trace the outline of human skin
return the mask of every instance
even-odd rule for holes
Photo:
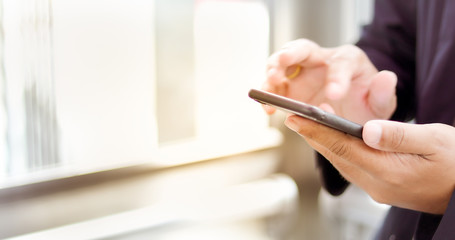
[[[418,125],[387,121],[396,109],[396,100],[395,89],[397,81],[395,73],[385,71],[378,72],[364,53],[356,47],[347,45],[335,48],[323,48],[308,40],[300,39],[290,43],[269,58],[267,69],[267,80],[262,89],[267,91],[319,106],[323,109],[364,125],[362,140],[306,119],[293,115],[287,117],[285,124],[304,138],[313,148],[327,158],[347,180],[365,190],[376,201],[396,206],[430,213],[439,214],[444,212],[454,189],[455,181],[455,128],[441,124]],[[297,76],[291,79],[287,77],[294,72],[297,65],[303,68]],[[265,106],[266,111],[271,114],[276,110]]]
[[[318,106],[322,104],[328,104],[338,115],[360,124],[372,119],[389,119],[396,107],[395,85],[397,81],[395,73],[385,71],[379,72],[359,48],[349,45],[329,49],[320,47],[315,43],[305,39],[300,39],[289,43],[283,48],[269,57],[267,68],[267,80],[263,86],[264,90]],[[297,64],[302,68],[298,76],[292,79],[285,77],[292,72]],[[274,112],[274,109],[266,107],[266,111],[270,114]]]
[[[426,124],[420,125],[381,120],[373,120],[365,123],[363,133],[363,140],[359,139],[309,120],[293,115],[289,115],[284,124],[304,138],[310,146],[327,158],[336,169],[350,182],[365,190],[372,198],[378,202],[409,209],[436,214],[444,213],[455,187],[455,142],[455,130],[452,126],[441,124]]]

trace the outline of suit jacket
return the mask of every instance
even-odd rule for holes
[[[378,70],[389,70],[394,72],[398,75],[397,94],[398,107],[391,119],[402,121],[413,119],[418,123],[441,123],[454,125],[455,111],[455,1],[451,0],[376,0],[373,22],[365,27],[357,46],[364,50]],[[435,215],[394,207],[389,212],[376,239],[381,239],[455,239],[455,199],[454,194],[444,215]],[[344,180],[333,166],[319,154],[317,160],[317,166],[321,173],[322,183],[329,193],[336,195],[343,193],[349,183]]]

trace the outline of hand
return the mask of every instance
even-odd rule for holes
[[[359,139],[301,117],[290,115],[286,120],[285,124],[305,138],[310,145],[329,160],[332,164],[346,179],[362,188],[375,200],[379,202],[404,208],[436,214],[444,213],[455,187],[455,128],[444,124],[434,124],[418,125],[379,120],[368,121],[364,126],[363,135],[363,141]]]
[[[372,119],[386,119],[390,118],[396,107],[395,89],[397,80],[394,73],[386,71],[378,72],[365,54],[357,47],[350,45],[333,48],[323,48],[308,40],[301,39],[289,43],[281,50],[269,57],[267,69],[267,80],[263,87],[264,90],[318,106],[324,103],[329,105],[336,114],[361,124]],[[274,113],[274,109],[266,107],[266,111],[270,114]],[[297,75],[291,79],[285,76]],[[295,68],[300,65],[301,71]]]

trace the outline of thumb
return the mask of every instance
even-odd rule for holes
[[[382,120],[373,120],[365,123],[363,130],[363,139],[366,144],[371,147],[383,151],[407,153],[424,154],[429,154],[434,152],[434,145],[430,144],[435,135],[435,129],[430,125],[420,125]]]
[[[397,77],[394,72],[386,71],[381,71],[375,75],[372,79],[369,91],[368,100],[370,106],[372,110],[375,115],[381,118],[389,118],[395,109],[396,105],[396,96],[395,92],[397,81]]]

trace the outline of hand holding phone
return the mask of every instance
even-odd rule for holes
[[[249,92],[249,97],[263,104],[269,105],[276,108],[295,114],[299,116],[307,118],[327,126],[351,135],[362,139],[362,134],[363,126],[331,113],[325,111],[315,106],[301,102],[288,98],[282,96],[259,90],[255,89],[251,89]]]

